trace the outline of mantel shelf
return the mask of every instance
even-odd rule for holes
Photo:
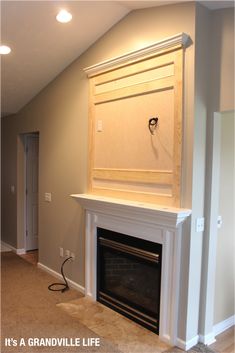
[[[172,227],[176,227],[180,224],[184,222],[191,214],[191,210],[182,208],[176,208],[160,205],[142,202],[126,200],[109,197],[105,197],[92,194],[72,194],[70,196],[76,199],[81,205],[81,206],[87,210],[94,211],[111,214],[121,215],[127,218],[136,218],[137,221],[140,217],[146,221],[157,224],[166,224]]]

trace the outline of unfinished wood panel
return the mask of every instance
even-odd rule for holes
[[[93,76],[90,80],[90,165],[89,171],[90,183],[90,192],[100,195],[111,196],[158,203],[175,206],[180,206],[181,160],[182,136],[182,73],[183,53],[181,48],[177,50],[165,53],[124,65],[120,67]],[[152,136],[149,130],[149,119],[153,117],[158,117],[158,125]]]
[[[95,95],[94,100],[94,104],[99,104],[124,98],[126,98],[153,92],[158,90],[159,91],[165,90],[169,88],[169,89],[174,87],[174,81],[172,77],[168,77],[166,78],[162,78],[158,80],[151,81],[147,81],[143,83],[129,86],[122,88],[116,88],[115,90]]]
[[[95,94],[98,94],[114,90],[118,88],[122,88],[136,84],[139,84],[145,82],[151,81],[162,78],[175,75],[174,74],[174,66],[171,62],[170,64],[159,67],[154,67],[146,71],[130,74],[123,77],[106,82],[98,84],[95,85]]]
[[[173,182],[173,173],[169,171],[162,171],[156,170],[158,171],[146,170],[131,170],[125,169],[127,170],[117,169],[107,169],[103,168],[99,169],[95,168],[93,174],[94,179],[113,180],[125,182],[135,182],[153,184],[167,184],[171,185]]]
[[[158,91],[151,93],[142,94],[96,105],[95,110],[95,120],[97,128],[100,121],[102,121],[102,132],[96,131],[95,135],[94,168],[140,169],[149,170],[173,170],[174,126],[174,93],[172,88],[165,91]],[[159,115],[159,123],[155,135],[151,135],[148,126],[149,118]]]
[[[166,51],[161,53],[157,53],[151,57],[146,57],[148,58],[143,57],[140,61],[136,62],[128,62],[120,67],[113,67],[113,69],[104,71],[103,72],[91,75],[94,85],[96,86],[100,84],[114,80],[118,78],[123,78],[128,76],[137,74],[141,72],[146,72],[155,68],[169,65],[175,62],[175,52],[173,48],[170,52]],[[175,50],[179,49],[179,47],[175,47]],[[146,59],[148,64],[146,66]]]
[[[154,183],[138,182],[119,181],[113,180],[109,180],[105,181],[100,179],[94,179],[93,184],[93,185],[96,189],[97,190],[102,190],[100,191],[111,189],[116,191],[117,192],[126,193],[130,194],[130,193],[134,194],[148,195],[148,197],[151,195],[156,195],[156,193],[159,197],[161,195],[165,197],[172,197],[172,185],[161,184],[157,183],[153,184]]]

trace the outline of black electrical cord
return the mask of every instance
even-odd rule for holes
[[[63,269],[64,264],[69,260],[73,258],[71,257],[67,257],[69,258],[65,259],[61,266],[61,273],[65,283],[54,283],[48,286],[48,289],[52,291],[61,291],[62,293],[66,291],[67,290],[69,290],[69,286],[64,274]],[[57,289],[53,289],[54,286],[62,286],[62,288]]]

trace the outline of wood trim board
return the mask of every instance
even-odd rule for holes
[[[138,60],[123,62],[116,65],[101,66],[99,70],[88,70],[90,85],[89,116],[89,193],[100,195],[113,196],[120,198],[159,203],[176,207],[180,207],[181,178],[182,124],[183,53],[183,46],[178,45],[171,48],[167,46],[166,50],[151,52],[151,56],[138,56]],[[148,120],[154,111],[160,111],[159,126],[154,137],[149,138],[147,126]],[[149,192],[140,191],[143,184]],[[115,181],[118,186],[121,182],[124,187],[115,187]],[[137,148],[142,143],[141,148],[138,153]],[[120,139],[120,148],[117,146]],[[99,187],[97,181],[101,181]],[[133,186],[128,190],[129,185]],[[136,139],[132,137],[136,135]]]

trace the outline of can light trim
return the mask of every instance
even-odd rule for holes
[[[72,19],[72,14],[65,10],[61,10],[57,15],[56,18],[58,22],[63,23],[67,23],[71,21]]]
[[[0,54],[2,55],[6,55],[10,53],[11,52],[11,48],[10,47],[5,45],[1,45],[0,48]]]

